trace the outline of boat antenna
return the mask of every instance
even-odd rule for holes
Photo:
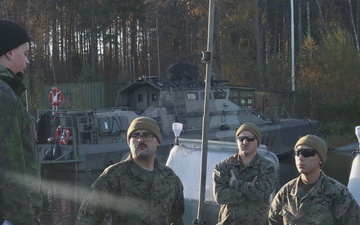
[[[208,30],[207,51],[202,52],[202,62],[207,64],[206,65],[205,93],[204,98],[204,110],[202,126],[202,138],[201,153],[200,174],[199,197],[198,205],[197,218],[194,222],[194,224],[200,224],[202,225],[207,223],[204,219],[204,205],[205,197],[206,177],[207,161],[208,139],[208,122],[209,118],[208,105],[208,100],[210,96],[211,67],[211,61],[212,57],[211,54],[213,42],[213,28],[214,18],[215,0],[209,0]]]

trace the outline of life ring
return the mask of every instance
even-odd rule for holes
[[[59,106],[63,101],[63,96],[62,92],[58,89],[59,88],[53,87],[51,91],[49,92],[48,99],[51,104],[55,106]]]
[[[60,126],[56,129],[55,134],[55,138],[61,146],[62,145],[67,145],[70,138],[70,132],[68,128],[63,128]]]

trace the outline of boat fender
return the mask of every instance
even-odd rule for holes
[[[348,187],[349,190],[352,194],[356,200],[359,205],[360,203],[360,153],[357,153],[357,154],[353,160],[350,174],[349,178]]]
[[[55,134],[55,139],[57,140],[58,144],[65,145],[67,145],[70,138],[70,132],[68,128],[63,128],[60,126],[56,129]]]

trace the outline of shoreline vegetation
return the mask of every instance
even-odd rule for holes
[[[329,150],[335,149],[335,148],[358,142],[357,138],[354,133],[353,131],[352,133],[348,132],[350,133],[345,133],[341,135],[335,134],[328,134],[324,136],[324,139],[328,145]]]

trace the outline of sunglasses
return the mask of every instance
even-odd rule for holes
[[[246,139],[248,142],[252,142],[257,138],[253,136],[238,136],[237,139],[242,142]]]
[[[313,149],[295,149],[294,151],[295,155],[299,157],[301,155],[306,158],[309,157],[313,157],[318,153]]]

